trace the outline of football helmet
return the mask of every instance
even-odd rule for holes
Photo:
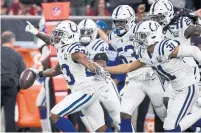
[[[112,14],[113,26],[115,31],[117,35],[121,35],[125,33],[133,26],[134,26],[135,22],[135,13],[133,9],[131,9],[133,8],[127,5],[119,5],[119,6],[115,8]]]
[[[80,30],[80,35],[81,33],[80,37],[80,41],[83,45],[87,45],[92,41],[96,39],[97,35],[97,33],[98,29],[96,24],[93,20],[89,19],[85,19],[81,21],[78,25],[78,26]]]
[[[74,43],[79,42],[80,32],[79,28],[78,27],[74,22],[69,20],[67,20],[59,22],[53,30],[52,33],[52,37],[51,42],[56,49],[57,47],[57,49],[64,46],[73,44]]]
[[[167,0],[157,0],[151,5],[150,9],[149,16],[151,20],[156,21],[164,27],[168,25],[171,21],[171,20],[174,16],[174,10],[173,6],[171,2]]]
[[[163,38],[164,40],[164,35],[162,33],[162,27],[158,22],[150,20],[149,20],[142,22],[135,25],[133,33],[135,47],[137,43],[138,45],[138,47],[143,48],[147,48],[147,47],[156,43],[162,40]]]

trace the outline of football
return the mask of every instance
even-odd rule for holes
[[[21,90],[22,89],[27,89],[32,86],[36,79],[36,76],[31,70],[27,69],[25,70],[24,70],[20,76],[19,82]]]

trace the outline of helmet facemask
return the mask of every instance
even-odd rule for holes
[[[52,32],[51,44],[57,48],[57,45],[59,48],[60,45],[64,46],[65,45],[69,45],[70,41],[68,40],[74,40],[72,38],[74,37],[67,32],[63,30],[54,29]]]
[[[86,46],[87,45],[93,40],[93,38],[94,30],[91,28],[87,28],[83,29],[80,29],[81,37],[80,35],[80,40],[82,44]]]
[[[150,37],[151,33],[149,32],[135,32],[134,35],[135,40],[134,38],[134,44],[138,46],[137,47],[143,48],[144,49],[148,47],[149,46],[148,43],[150,43],[148,38]]]
[[[151,15],[149,16],[151,20],[158,22],[160,25],[163,25],[165,21],[165,15],[160,13],[157,15]]]
[[[127,19],[117,19],[113,20],[113,24],[116,32],[118,34],[116,35],[121,35],[126,33],[133,25],[131,24],[134,24],[134,19],[132,15],[131,17],[130,17]]]

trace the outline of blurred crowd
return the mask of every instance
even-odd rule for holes
[[[156,0],[1,0],[1,15],[42,15],[42,8],[41,4],[45,2],[63,2],[70,1],[71,3],[71,15],[76,16],[110,16],[114,8],[121,4],[125,4],[129,5],[133,7],[137,13],[145,12],[149,11],[149,9],[150,5]],[[187,8],[192,10],[196,10],[200,8],[201,8],[201,0],[170,0],[173,4],[176,10],[184,8]],[[139,17],[142,17],[141,13],[140,15],[139,13]]]

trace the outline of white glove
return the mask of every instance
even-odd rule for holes
[[[28,24],[25,29],[25,31],[30,33],[34,35],[38,34],[38,30],[28,21],[25,22]]]
[[[29,70],[33,72],[36,76],[38,79],[39,75],[39,70],[38,70],[35,68],[28,68]]]
[[[103,67],[100,67],[95,70],[96,75],[100,76],[101,77],[106,78],[107,77],[109,73],[104,70]]]

